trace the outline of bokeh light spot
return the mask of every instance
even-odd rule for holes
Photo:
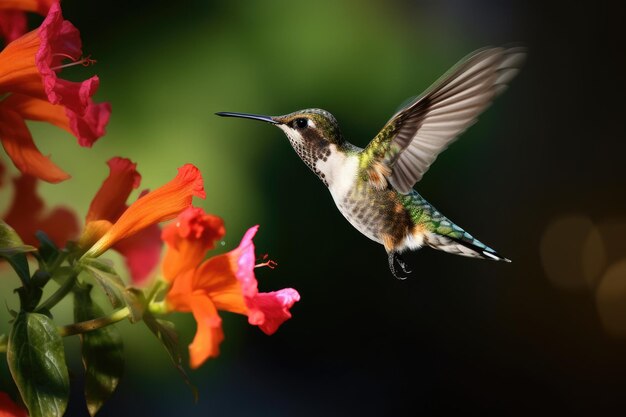
[[[607,218],[597,222],[597,228],[602,239],[606,252],[606,258],[608,263],[613,263],[623,258],[626,253],[626,219],[619,217],[615,217],[613,218]]]
[[[585,281],[589,288],[595,288],[607,265],[607,249],[602,235],[598,228],[594,226],[588,231],[587,239],[583,242],[582,251],[582,271]]]
[[[558,288],[572,290],[591,288],[604,268],[605,264],[605,253],[603,244],[599,233],[590,219],[581,215],[571,215],[558,218],[549,225],[543,234],[540,245],[540,251],[543,268],[550,281]]]
[[[621,337],[626,337],[626,259],[622,259],[609,267],[599,283],[596,293],[596,300],[598,312],[603,325],[608,333],[614,336]]]

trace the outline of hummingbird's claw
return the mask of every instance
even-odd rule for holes
[[[391,272],[396,279],[404,280],[408,277],[404,276],[401,276],[396,273],[395,263],[396,261],[404,273],[411,273],[411,271],[407,271],[405,263],[401,260],[396,252],[389,252],[388,255],[389,267]]]
[[[408,266],[406,262],[398,255],[396,256],[396,260],[398,264],[404,273],[409,274],[413,273],[412,272],[412,270],[408,270],[407,268]]]

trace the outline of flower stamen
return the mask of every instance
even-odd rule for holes
[[[258,260],[260,263],[255,264],[255,268],[263,267],[267,267],[271,269],[275,269],[278,265],[278,263],[277,262],[270,259],[265,262],[260,262],[261,261],[265,261],[270,256],[267,254],[265,254]]]
[[[87,56],[73,62],[56,66],[51,68],[52,70],[57,71],[61,69],[70,67],[78,65],[82,65],[83,67],[87,67],[93,65],[98,62],[94,59],[91,59],[91,55]],[[75,59],[68,54],[60,53],[55,53],[54,56],[58,56],[72,60]]]

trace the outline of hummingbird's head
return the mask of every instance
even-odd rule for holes
[[[306,109],[280,116],[267,116],[239,113],[216,113],[221,116],[246,118],[263,121],[273,124],[279,128],[285,133],[294,149],[304,162],[315,172],[320,175],[316,166],[317,161],[327,159],[333,151],[342,148],[345,142],[335,118],[331,113],[321,109]]]
[[[308,148],[315,147],[327,147],[332,144],[340,147],[344,142],[344,140],[335,117],[330,113],[321,109],[305,109],[285,115],[272,118],[280,129],[284,131],[287,136],[294,147],[298,145]]]
[[[316,167],[316,163],[320,160],[326,161],[330,154],[344,143],[344,140],[336,120],[332,114],[322,109],[306,109],[285,115],[272,118],[277,122],[277,126],[285,133],[288,138],[290,143],[296,152],[305,163],[310,168],[317,174],[321,174]]]

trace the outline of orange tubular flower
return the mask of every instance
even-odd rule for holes
[[[217,216],[206,214],[201,208],[191,207],[181,213],[173,224],[165,228],[162,233],[162,240],[168,242],[168,250],[165,255],[163,263],[163,275],[169,282],[186,270],[194,269],[203,259],[208,250],[214,249],[216,240],[223,238],[225,231],[223,220]]]
[[[185,209],[191,205],[193,195],[205,199],[202,177],[199,170],[191,164],[187,164],[178,169],[178,174],[174,179],[163,186],[142,196],[124,211],[124,203],[131,189],[136,187],[140,178],[134,169],[134,165],[130,161],[116,158],[110,164],[112,173],[94,199],[90,208],[85,229],[78,245],[88,249],[82,257],[95,257],[99,256],[111,247],[147,228],[158,223],[172,219]],[[132,164],[132,169],[127,168],[120,170],[114,169],[114,164]]]
[[[219,345],[224,338],[218,310],[222,310],[247,315],[250,324],[257,325],[267,334],[273,334],[283,322],[291,317],[290,309],[300,298],[297,291],[290,288],[268,293],[259,293],[254,273],[255,263],[254,245],[252,239],[257,232],[258,226],[249,229],[243,238],[238,248],[225,254],[214,256],[196,266],[190,266],[189,257],[197,262],[203,258],[197,254],[200,247],[208,248],[213,247],[213,242],[221,237],[223,231],[221,222],[216,222],[212,217],[204,214],[200,209],[190,208],[181,214],[176,221],[166,227],[163,232],[163,238],[168,246],[164,268],[164,275],[172,284],[165,301],[168,309],[183,312],[192,312],[197,323],[197,330],[193,342],[189,345],[190,367],[196,368],[203,364],[206,360],[219,354]]]
[[[0,102],[0,139],[7,153],[19,170],[49,182],[59,182],[70,177],[40,152],[35,145],[24,120],[46,121],[65,129],[77,137],[80,145],[89,147],[100,137],[104,135],[111,111],[109,103],[94,104],[92,99],[100,81],[96,75],[82,82],[72,82],[58,78],[57,74],[63,67],[92,62],[88,59],[81,59],[81,44],[79,32],[72,24],[64,20],[58,2],[50,6],[46,19],[39,28],[20,37],[7,45],[0,53],[0,94],[11,94]],[[32,9],[39,2],[27,1],[23,3]],[[75,62],[65,65],[61,64],[65,58]],[[12,4],[22,3],[18,1],[8,1]]]
[[[86,226],[79,244],[83,247],[88,247],[103,235],[128,207],[126,202],[132,190],[138,188],[142,177],[136,170],[136,164],[125,158],[113,158],[108,161],[110,172],[92,201],[86,219]],[[146,279],[158,263],[162,246],[160,238],[160,227],[154,223],[132,236],[116,243],[113,248],[124,256],[128,268],[132,279],[134,283],[141,283]]]
[[[64,247],[67,241],[76,237],[79,231],[78,222],[74,213],[69,209],[62,207],[57,207],[44,216],[44,202],[36,193],[37,178],[25,175],[13,180],[15,188],[13,201],[3,220],[12,227],[26,244],[36,246],[40,245],[34,233],[41,229],[58,247]]]

